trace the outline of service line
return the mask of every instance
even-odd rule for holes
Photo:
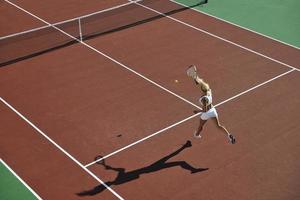
[[[85,165],[85,167],[89,167],[94,164],[100,161],[110,157],[118,153],[127,149],[140,143],[151,138],[168,130],[185,122],[201,114],[202,113],[197,113],[182,120],[166,127],[148,136],[130,144],[111,153],[103,157]],[[290,69],[290,70],[276,76],[270,79],[252,87],[247,90],[246,90],[223,101],[215,105],[215,107],[217,107],[228,102],[233,100],[245,94],[262,86],[290,73],[296,70],[294,69]]]

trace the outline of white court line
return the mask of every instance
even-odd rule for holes
[[[275,77],[266,81],[251,88],[236,95],[230,98],[219,103],[214,106],[217,107],[221,105],[238,97],[253,90],[266,84],[277,79],[290,73],[294,71],[298,71],[294,69],[292,69]]]
[[[11,169],[8,165],[9,164],[7,164],[1,159],[0,158],[0,163],[2,163],[15,177],[29,190],[38,200],[42,200],[42,198],[29,186],[26,182],[22,180],[22,178],[15,173],[14,170]]]
[[[75,38],[67,33],[52,25],[54,28],[71,37],[75,39],[79,42],[91,49],[97,52],[105,57],[122,66],[123,67],[144,78],[144,76],[140,74],[139,74],[121,63],[120,63],[114,59],[101,52],[87,44]],[[42,19],[29,12],[18,6],[12,3],[7,0],[4,0],[7,2],[13,5],[19,9],[36,18],[40,20],[49,25],[50,25],[49,23]],[[165,15],[159,12],[158,13],[163,15],[174,20],[180,22],[178,23],[182,23],[186,25],[187,24],[176,19]],[[288,67],[292,69],[288,73],[295,70],[299,70],[295,68],[283,63],[283,65],[287,65]],[[193,105],[198,108],[200,108],[200,107],[188,101],[187,102]],[[155,82],[151,81],[152,80],[146,78],[146,80],[147,80],[155,84],[156,84]],[[193,27],[191,25],[187,25],[197,30],[199,28]],[[142,5],[138,3],[135,4],[139,5],[144,6]],[[151,9],[152,11],[156,12],[158,12],[152,9]],[[173,92],[166,90],[169,92],[173,93]],[[213,36],[216,37],[218,38],[218,36]],[[202,33],[202,30],[198,30],[201,31]],[[209,34],[211,33],[206,33]],[[182,96],[181,98],[183,99]],[[147,9],[149,9],[148,7]],[[235,45],[237,45],[236,43]],[[277,62],[279,62],[278,60]]]
[[[135,71],[123,64],[103,53],[91,46],[81,41],[60,29],[52,25],[46,21],[15,4],[7,0],[4,0],[8,3],[39,20],[65,34],[82,44],[98,53],[123,67],[139,76],[155,85],[173,95],[190,104],[200,109],[202,109],[200,107],[193,103],[174,93],[158,84]],[[32,123],[10,105],[3,99],[0,97],[1,101],[15,112],[23,119],[28,123],[36,130],[41,134],[54,145],[58,148],[77,164],[83,169],[100,183],[103,185],[110,191],[118,198],[122,200],[124,199],[117,193],[108,186],[94,174],[84,166],[70,154],[57,144],[49,137]]]
[[[36,28],[20,32],[4,36],[0,37],[0,41],[1,40],[9,38],[16,36],[22,35],[28,33],[34,32],[43,29],[48,28],[50,27],[59,25],[73,21],[86,18],[94,15],[106,12],[123,7],[133,4],[133,3],[143,1],[141,0],[137,0],[135,1],[129,2],[112,7],[102,10],[98,11],[85,15],[80,16],[75,18],[70,19],[58,22],[50,25],[50,24]]]
[[[253,50],[238,44],[226,39],[211,33],[204,30],[196,27],[192,25],[179,20],[175,18],[158,11],[142,4],[135,2],[135,4],[145,8],[163,16],[172,20],[176,22],[191,28],[200,32],[204,33],[213,37],[219,39],[223,41],[231,44],[245,50],[267,59],[285,66],[291,69],[293,69],[299,71],[300,71],[300,69],[294,67],[290,65],[280,61],[276,59],[274,59],[261,53],[257,52]]]
[[[66,154],[69,155],[71,159],[79,165],[92,176],[102,184],[114,194],[120,199],[124,199],[121,197],[116,193],[102,181],[84,166],[76,160],[70,154]],[[82,42],[81,43],[90,48],[96,51],[102,55],[106,57],[111,59],[113,61],[118,63],[118,62],[104,54],[92,47]],[[181,123],[198,115],[196,114],[192,116],[187,118],[186,119],[181,121]],[[291,70],[281,75],[282,76],[295,70],[296,70],[296,68],[292,68]],[[162,130],[167,130],[170,128],[168,127]],[[161,131],[157,133],[156,134],[156,135],[162,132],[164,131]],[[235,99],[236,98],[241,95],[236,95]],[[134,145],[129,146],[128,144],[127,148],[128,148]],[[43,135],[47,138],[49,137],[43,134]],[[260,84],[260,86],[264,85],[264,83],[262,84]],[[153,134],[150,136],[152,137],[155,135]],[[174,127],[176,125],[171,126],[169,127]],[[277,78],[273,78],[274,81]],[[269,82],[271,81],[267,81],[265,84]],[[125,148],[122,148],[122,150],[125,150]],[[250,89],[249,89],[248,92],[252,90]],[[151,137],[147,137],[147,140],[149,138]],[[253,87],[256,88],[257,88],[257,86]],[[39,131],[41,134],[43,133]],[[142,140],[142,141],[146,140],[146,139]],[[231,100],[234,99],[233,97]],[[178,125],[179,123],[175,124]],[[42,21],[46,22],[43,20],[42,20]],[[245,93],[244,91],[243,95]],[[3,100],[2,97],[1,100]],[[52,141],[50,138],[50,141]],[[30,14],[33,16],[31,13]],[[24,117],[23,119],[25,120]],[[30,123],[32,124],[31,121]],[[35,127],[34,124],[33,126]],[[64,151],[63,148],[62,150]],[[11,3],[10,1],[9,3]],[[219,105],[221,105],[220,103]],[[196,107],[198,107],[197,105]],[[136,142],[135,144],[137,144]]]
[[[130,144],[111,153],[105,156],[90,163],[85,165],[85,167],[88,167],[98,162],[114,155],[135,145],[140,143],[144,141],[153,137],[154,136],[166,131],[167,130],[172,128],[182,123],[191,119],[200,114],[201,113],[197,113],[182,120],[165,128],[158,131],[148,136]]]
[[[21,118],[26,122],[34,129],[43,136],[51,143],[61,151],[78,165],[85,171],[100,183],[105,187],[117,197],[121,200],[123,200],[123,198],[108,186],[93,173],[88,169],[85,167],[76,159],[64,149],[60,146],[53,140],[48,136],[24,116],[19,112],[12,106],[1,97],[0,96],[0,101],[3,103],[19,116]]]
[[[129,148],[142,142],[150,138],[168,130],[185,122],[201,114],[202,113],[197,113],[182,120],[169,126],[154,133],[148,136],[130,144],[111,153],[103,157],[85,165],[85,167],[88,167],[98,162],[114,155]],[[257,85],[252,87],[247,90],[240,93],[217,104],[214,106],[217,107],[223,104],[239,97],[251,91],[268,83],[275,80],[292,72],[296,70],[294,69],[290,69],[290,70],[277,76],[270,79]]]
[[[208,16],[219,20],[227,23],[237,27],[248,31],[259,35],[264,37],[275,41],[291,47],[296,49],[300,50],[300,48],[291,44],[285,42],[272,37],[258,32],[245,27],[239,25],[234,23],[218,17],[205,12],[197,9],[195,8],[188,8]],[[182,3],[178,2],[175,0],[168,0],[174,3],[178,4],[185,7],[189,7]]]
[[[186,99],[179,95],[171,91],[159,84],[143,75],[134,70],[122,63],[104,53],[91,46],[84,42],[79,39],[78,39],[64,31],[60,29],[46,21],[35,15],[26,10],[11,2],[7,0],[5,0],[6,2],[27,13],[28,14],[50,26],[51,26],[57,30],[68,36],[85,46],[103,56],[113,62],[121,66],[131,72],[139,76],[140,77],[156,86],[172,95],[193,106],[201,110],[203,110],[199,106]],[[133,1],[135,3],[139,1]]]

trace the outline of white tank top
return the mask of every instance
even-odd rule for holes
[[[212,104],[212,94],[210,91],[210,95],[205,95],[199,98],[199,101],[201,105],[203,105],[202,100],[205,99],[207,100],[207,106],[211,104]]]

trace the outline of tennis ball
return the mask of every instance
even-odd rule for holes
[[[180,82],[176,79],[175,82],[176,83]]]

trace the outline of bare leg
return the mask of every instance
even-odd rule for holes
[[[235,137],[234,139],[233,135],[231,135],[225,127],[226,126],[221,125],[219,121],[218,117],[214,117],[213,120],[219,129],[221,129],[227,136],[232,144],[236,143],[235,142]]]
[[[213,117],[215,118],[212,118],[215,123],[219,129],[221,129],[228,137],[230,134],[225,127],[226,126],[221,125],[218,118],[217,117]]]
[[[204,124],[208,121],[206,120],[202,120],[200,117],[200,120],[197,132],[195,134],[196,137],[199,137],[200,136],[200,132],[202,131]]]

